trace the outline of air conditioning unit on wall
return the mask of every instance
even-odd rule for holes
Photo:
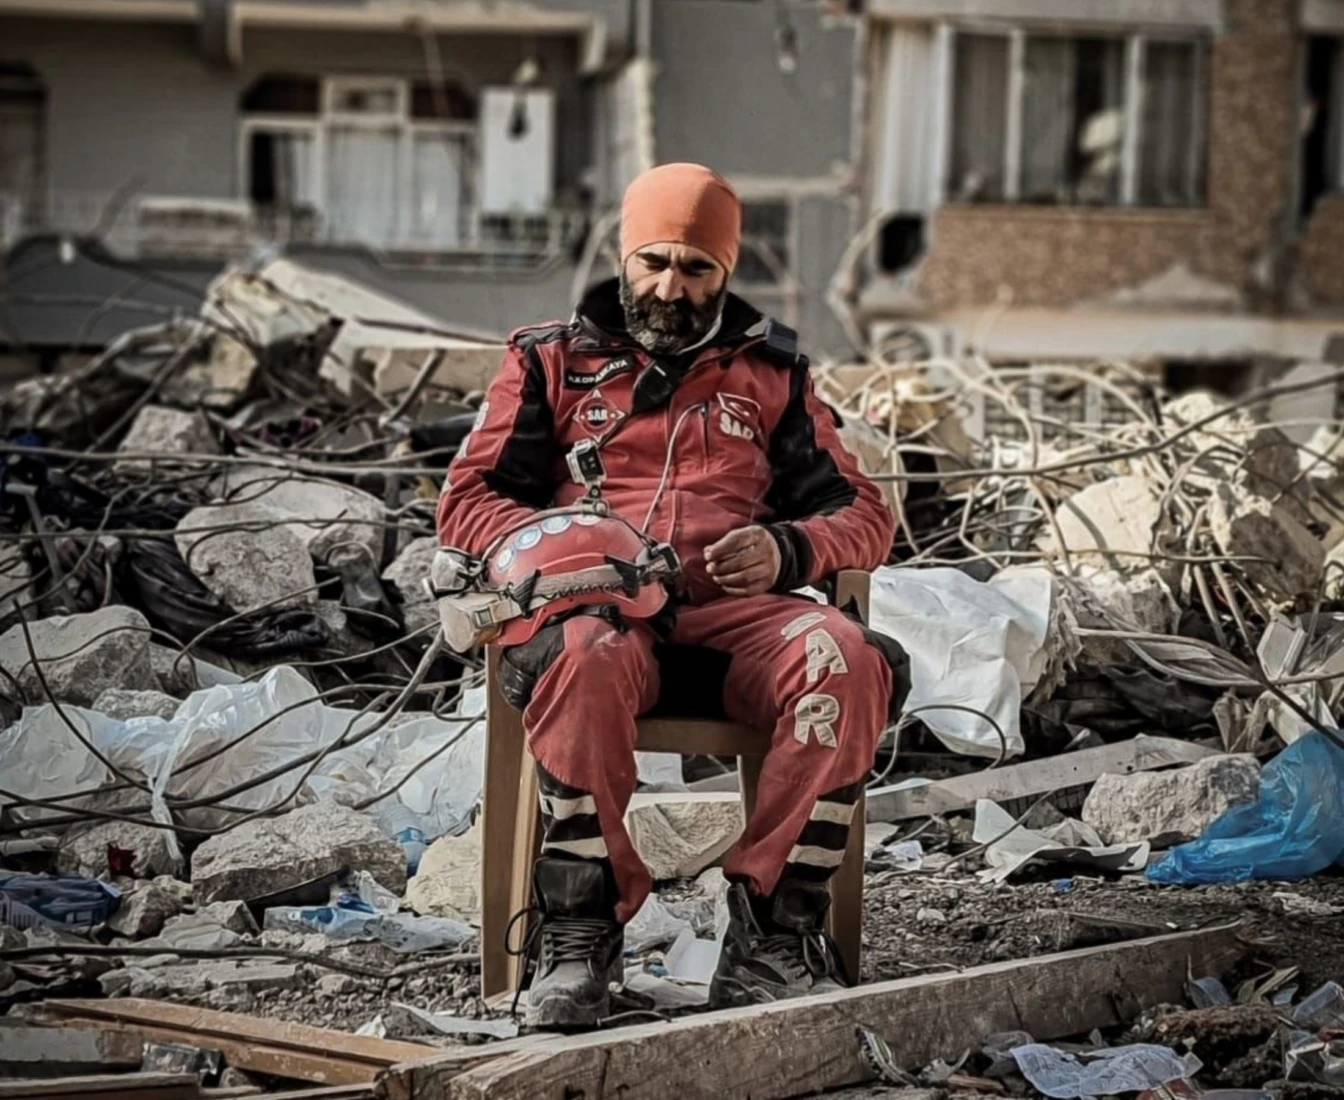
[[[913,361],[945,359],[962,359],[965,353],[964,333],[954,326],[904,321],[884,321],[872,324],[869,331],[873,351],[882,359]],[[977,442],[983,441],[985,425],[985,399],[983,393],[966,387],[957,375],[943,367],[932,365],[927,369],[930,382],[938,388],[958,393],[955,408],[968,435]],[[963,369],[974,369],[967,363]]]

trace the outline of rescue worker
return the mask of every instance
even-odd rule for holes
[[[727,718],[774,732],[751,818],[725,865],[731,918],[710,996],[716,1008],[837,989],[842,980],[834,948],[823,934],[829,879],[843,858],[855,803],[884,729],[909,687],[905,655],[841,610],[788,594],[847,568],[873,570],[889,556],[895,522],[880,493],[841,443],[834,413],[817,397],[794,335],[727,290],[739,254],[741,209],[731,185],[703,165],[670,164],[650,170],[631,183],[621,208],[620,275],[589,290],[570,321],[520,329],[511,336],[502,368],[485,396],[475,427],[450,469],[438,509],[439,543],[467,555],[486,555],[499,536],[545,508],[576,502],[586,494],[565,459],[578,444],[597,442],[606,473],[600,492],[612,511],[677,550],[683,574],[670,605],[653,620],[632,620],[607,605],[569,610],[502,654],[501,679],[506,696],[520,709],[539,774],[544,842],[533,875],[541,951],[527,1002],[530,1026],[568,1028],[592,1025],[608,1013],[608,981],[621,978],[622,926],[640,909],[653,884],[622,823],[636,783],[635,718],[653,708],[672,673],[659,660],[675,653],[682,675],[672,687],[686,713],[686,672]]]

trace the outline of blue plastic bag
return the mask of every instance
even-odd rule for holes
[[[1318,731],[1299,738],[1263,769],[1257,802],[1231,808],[1214,821],[1197,840],[1176,847],[1147,869],[1147,877],[1155,883],[1177,885],[1246,881],[1256,879],[1283,880],[1303,879],[1319,873],[1344,857],[1344,750]]]
[[[85,932],[104,922],[117,911],[121,903],[121,894],[118,889],[102,881],[81,876],[58,876],[42,874],[0,873],[0,922],[19,928],[29,928],[41,923],[76,932]]]

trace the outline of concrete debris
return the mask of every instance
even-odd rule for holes
[[[165,922],[179,914],[183,903],[178,893],[161,885],[162,878],[140,884],[128,895],[124,894],[121,908],[107,921],[107,928],[117,935],[133,939],[144,939],[158,935],[163,929]]]
[[[258,899],[345,870],[366,870],[383,886],[400,896],[406,887],[406,855],[400,846],[385,835],[369,817],[326,800],[296,810],[279,819],[257,819],[204,842],[193,855],[192,884],[198,904],[206,905],[218,901]]]
[[[381,557],[384,534],[384,510],[382,504],[370,494],[337,482],[295,476],[293,472],[275,467],[242,465],[228,467],[217,480],[213,488],[222,501],[260,505],[269,510],[275,522],[284,522],[285,529],[297,538],[316,562],[325,564],[337,548],[351,546],[371,562],[377,562]],[[293,517],[303,517],[303,523]]]
[[[206,905],[198,911],[198,916],[240,936],[251,937],[258,935],[260,930],[250,910],[244,902],[235,900],[216,902]]]
[[[1319,541],[1283,507],[1265,498],[1248,494],[1227,483],[1221,483],[1211,496],[1209,514],[1210,528],[1214,539],[1223,553],[1238,558],[1247,578],[1270,598],[1279,603],[1291,603],[1302,593],[1314,592],[1320,584],[1326,556]]]
[[[656,881],[695,876],[722,857],[741,834],[743,826],[740,799],[737,795],[708,793],[636,794],[626,815],[626,823],[635,846]]]
[[[145,454],[181,457],[196,454],[207,455],[219,453],[219,447],[209,424],[201,414],[158,406],[148,406],[140,411],[118,448],[119,452],[129,456]],[[119,472],[149,474],[156,465],[152,459],[128,457],[118,461],[115,467]]]
[[[1260,765],[1251,755],[1217,755],[1177,770],[1135,773],[1130,775],[1105,774],[1096,781],[1083,807],[1082,817],[1108,844],[1147,841],[1156,849],[1196,839],[1215,818],[1233,806],[1255,801],[1259,787]]]
[[[169,404],[193,408],[204,407],[222,412],[234,408],[250,388],[258,366],[255,354],[245,345],[223,332],[217,332],[211,337],[208,353],[204,359],[191,363],[165,381],[159,392],[160,398]]]
[[[156,717],[169,721],[174,717],[180,701],[164,692],[154,690],[132,691],[119,688],[110,688],[99,695],[93,704],[92,709],[112,718],[126,720],[143,717]]]
[[[162,692],[179,700],[201,688],[240,682],[242,678],[229,670],[157,643],[151,643],[150,652],[152,665]]]
[[[61,703],[89,706],[107,689],[153,690],[159,687],[150,656],[150,625],[140,612],[125,606],[110,606],[90,613],[42,619],[31,624],[32,648],[54,698]],[[15,625],[0,636],[0,668],[17,681],[27,700],[34,705],[48,701],[20,626]]]
[[[236,947],[244,944],[244,936],[225,927],[205,912],[197,912],[170,917],[164,924],[158,935],[146,941],[142,946],[162,948],[166,953],[182,949],[212,951]]]
[[[316,603],[316,579],[306,545],[277,516],[271,508],[257,502],[212,504],[192,510],[179,522],[175,539],[183,559],[205,586],[236,613]]]
[[[481,824],[479,820],[468,832],[460,836],[445,836],[433,842],[422,856],[417,872],[410,882],[406,894],[406,905],[416,913],[470,922],[478,916],[480,909],[481,861]]]
[[[382,579],[394,588],[401,598],[401,605],[408,631],[420,630],[437,624],[439,620],[436,604],[425,590],[422,582],[430,576],[430,567],[438,546],[438,537],[430,536],[412,541],[383,572]]]
[[[1158,537],[1162,519],[1160,499],[1149,480],[1138,476],[1123,476],[1096,483],[1071,497],[1057,509],[1058,537],[1053,532],[1042,536],[1042,548],[1060,557],[1066,551],[1074,562],[1098,564],[1121,571],[1150,568],[1154,551],[1160,550]]]
[[[114,849],[133,854],[129,869],[136,878],[151,879],[157,876],[171,876],[181,869],[180,860],[173,857],[169,840],[172,831],[131,822],[107,821],[82,830],[73,830],[63,837],[56,856],[56,867],[61,873],[98,877],[109,874],[109,852]]]
[[[1134,572],[1097,569],[1084,564],[1072,578],[1061,578],[1059,598],[1067,606],[1076,627],[1134,631],[1152,634],[1169,634],[1175,632],[1180,616],[1180,608],[1167,584],[1157,570],[1149,568]],[[1128,665],[1134,661],[1133,652],[1123,640],[1094,636],[1083,636],[1078,659],[1094,665]]]

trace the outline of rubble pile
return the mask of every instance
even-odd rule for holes
[[[0,1014],[62,999],[158,1000],[453,1050],[517,1034],[511,1006],[478,999],[482,890],[512,868],[485,867],[480,805],[485,738],[482,661],[447,656],[425,580],[433,554],[436,487],[472,422],[499,352],[351,284],[280,261],[221,275],[198,315],[127,334],[89,363],[20,383],[0,399]],[[1344,438],[1327,425],[1303,442],[1272,422],[1273,389],[1234,401],[1166,393],[1133,368],[1004,367],[939,362],[922,366],[822,366],[815,374],[852,447],[901,515],[893,562],[873,575],[868,625],[898,640],[911,657],[912,691],[877,760],[867,794],[864,981],[886,981],[1167,934],[1245,915],[1263,935],[1245,972],[1193,974],[1186,1003],[1126,1019],[1124,1030],[1052,1047],[1029,1034],[970,1036],[962,1064],[897,1065],[876,1031],[862,1040],[877,1077],[899,1089],[1061,1097],[1139,1093],[1154,1099],[1284,1080],[1344,1086],[1329,1030],[1344,1018],[1344,940],[1330,930],[1344,893],[1323,877],[1344,855],[1344,750],[1335,729],[1344,680]],[[735,762],[643,756],[629,831],[660,886],[628,927],[622,1012],[659,1019],[703,1010],[727,915],[721,861],[743,829]],[[1102,386],[1125,415],[1104,427],[1053,419],[1024,394],[1040,378]],[[1021,430],[974,442],[963,418],[971,396]],[[1239,1063],[1217,1036],[1236,1033],[1259,1053]]]

